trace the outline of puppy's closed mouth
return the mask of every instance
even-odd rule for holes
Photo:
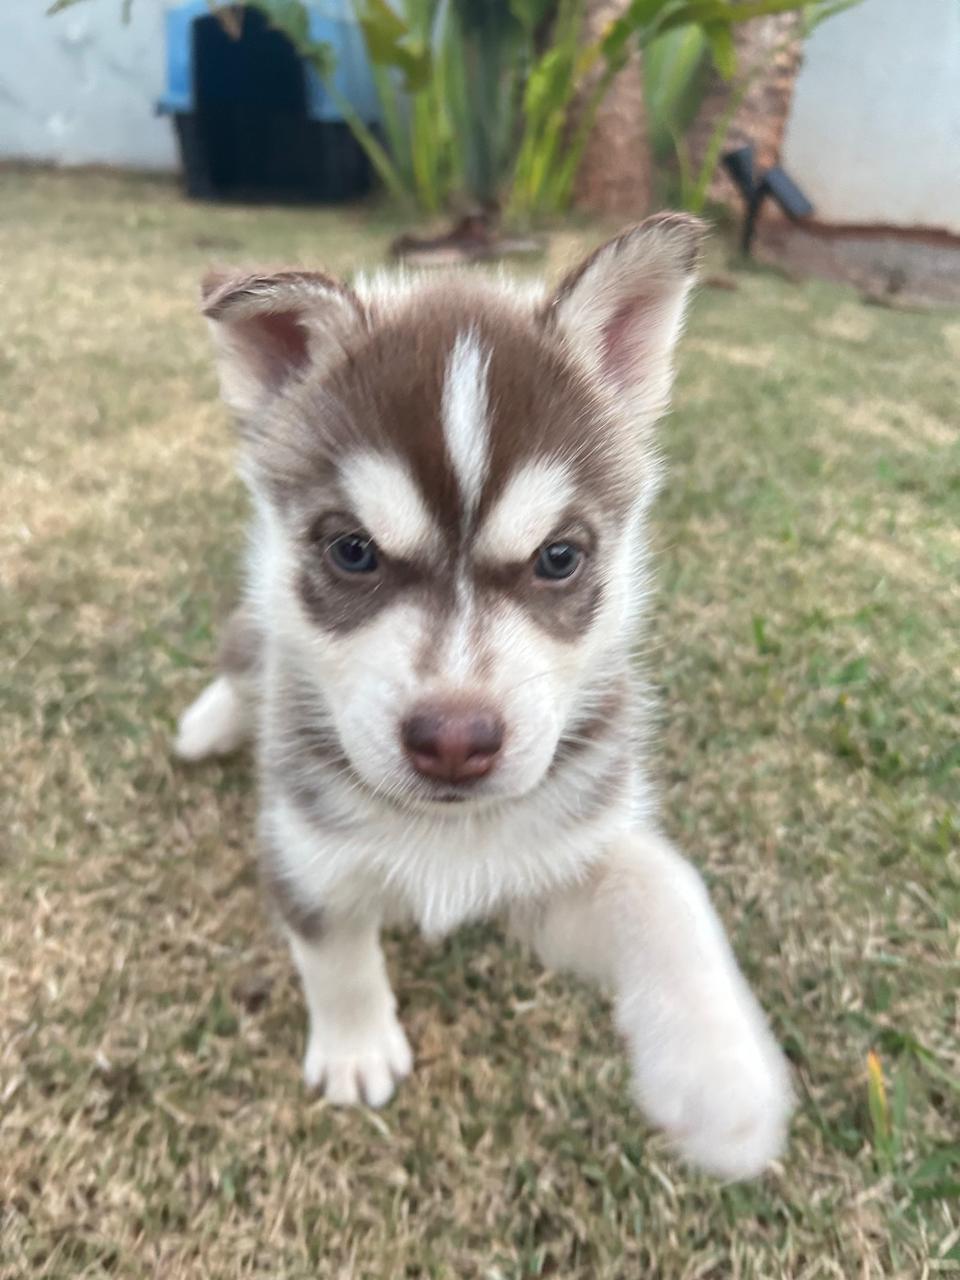
[[[415,808],[431,808],[435,806],[452,807],[462,806],[473,807],[492,803],[498,798],[486,792],[467,787],[462,789],[449,788],[433,792],[413,791],[408,796],[399,799],[399,803],[408,805]]]

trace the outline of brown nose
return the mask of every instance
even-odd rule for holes
[[[465,783],[481,778],[491,771],[503,743],[503,723],[495,714],[475,708],[438,706],[423,707],[403,722],[401,732],[403,745],[416,771],[425,777],[455,783]]]

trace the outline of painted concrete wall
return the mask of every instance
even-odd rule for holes
[[[824,222],[941,228],[960,233],[960,3],[956,0],[864,0],[861,5],[825,22],[810,38],[796,86],[782,152],[782,162],[815,204],[817,217]]]
[[[21,158],[67,164],[95,163],[163,170],[178,166],[171,122],[154,116],[153,105],[163,86],[163,0],[134,0],[129,25],[120,22],[121,0],[89,0],[52,18],[46,18],[47,0],[0,0],[0,158]]]

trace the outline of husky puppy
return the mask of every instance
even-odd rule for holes
[[[653,428],[669,402],[673,353],[697,265],[701,227],[687,216],[661,214],[593,252],[551,293],[472,275],[377,278],[353,287],[306,270],[211,279],[204,286],[203,310],[213,335],[224,397],[239,422],[241,469],[255,507],[244,603],[226,631],[219,676],[182,717],[176,750],[190,761],[256,741],[260,782],[259,846],[264,881],[282,919],[310,1012],[304,1080],[336,1103],[384,1105],[413,1062],[377,940],[382,923],[409,920],[435,937],[478,917],[502,916],[548,965],[568,967],[609,987],[630,1056],[637,1104],[691,1161],[724,1178],[754,1176],[781,1150],[791,1103],[787,1070],[697,874],[661,833],[654,816],[639,729],[641,709],[632,651],[647,594],[646,517],[661,472]]]

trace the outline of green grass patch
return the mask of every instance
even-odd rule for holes
[[[538,968],[491,928],[472,928],[431,949],[414,937],[391,937],[388,954],[419,1068],[384,1114],[333,1111],[300,1089],[303,1007],[286,955],[261,914],[250,860],[254,798],[248,761],[185,770],[169,754],[173,718],[204,681],[219,620],[234,598],[245,508],[194,296],[210,262],[303,262],[346,272],[379,263],[394,228],[377,209],[317,211],[189,205],[162,181],[9,171],[0,175],[0,441],[0,696],[2,917],[0,921],[0,1276],[13,1277],[519,1277],[781,1280],[934,1276],[960,1270],[960,865],[960,464],[956,316],[863,308],[849,290],[755,271],[736,274],[737,291],[701,291],[682,351],[676,410],[662,427],[671,476],[656,515],[661,587],[645,654],[663,706],[656,756],[666,825],[704,871],[740,956],[794,1062],[800,1105],[784,1162],[754,1185],[723,1188],[682,1168],[628,1104],[625,1064],[600,996]],[[594,234],[580,229],[556,235],[547,267],[565,266]]]

